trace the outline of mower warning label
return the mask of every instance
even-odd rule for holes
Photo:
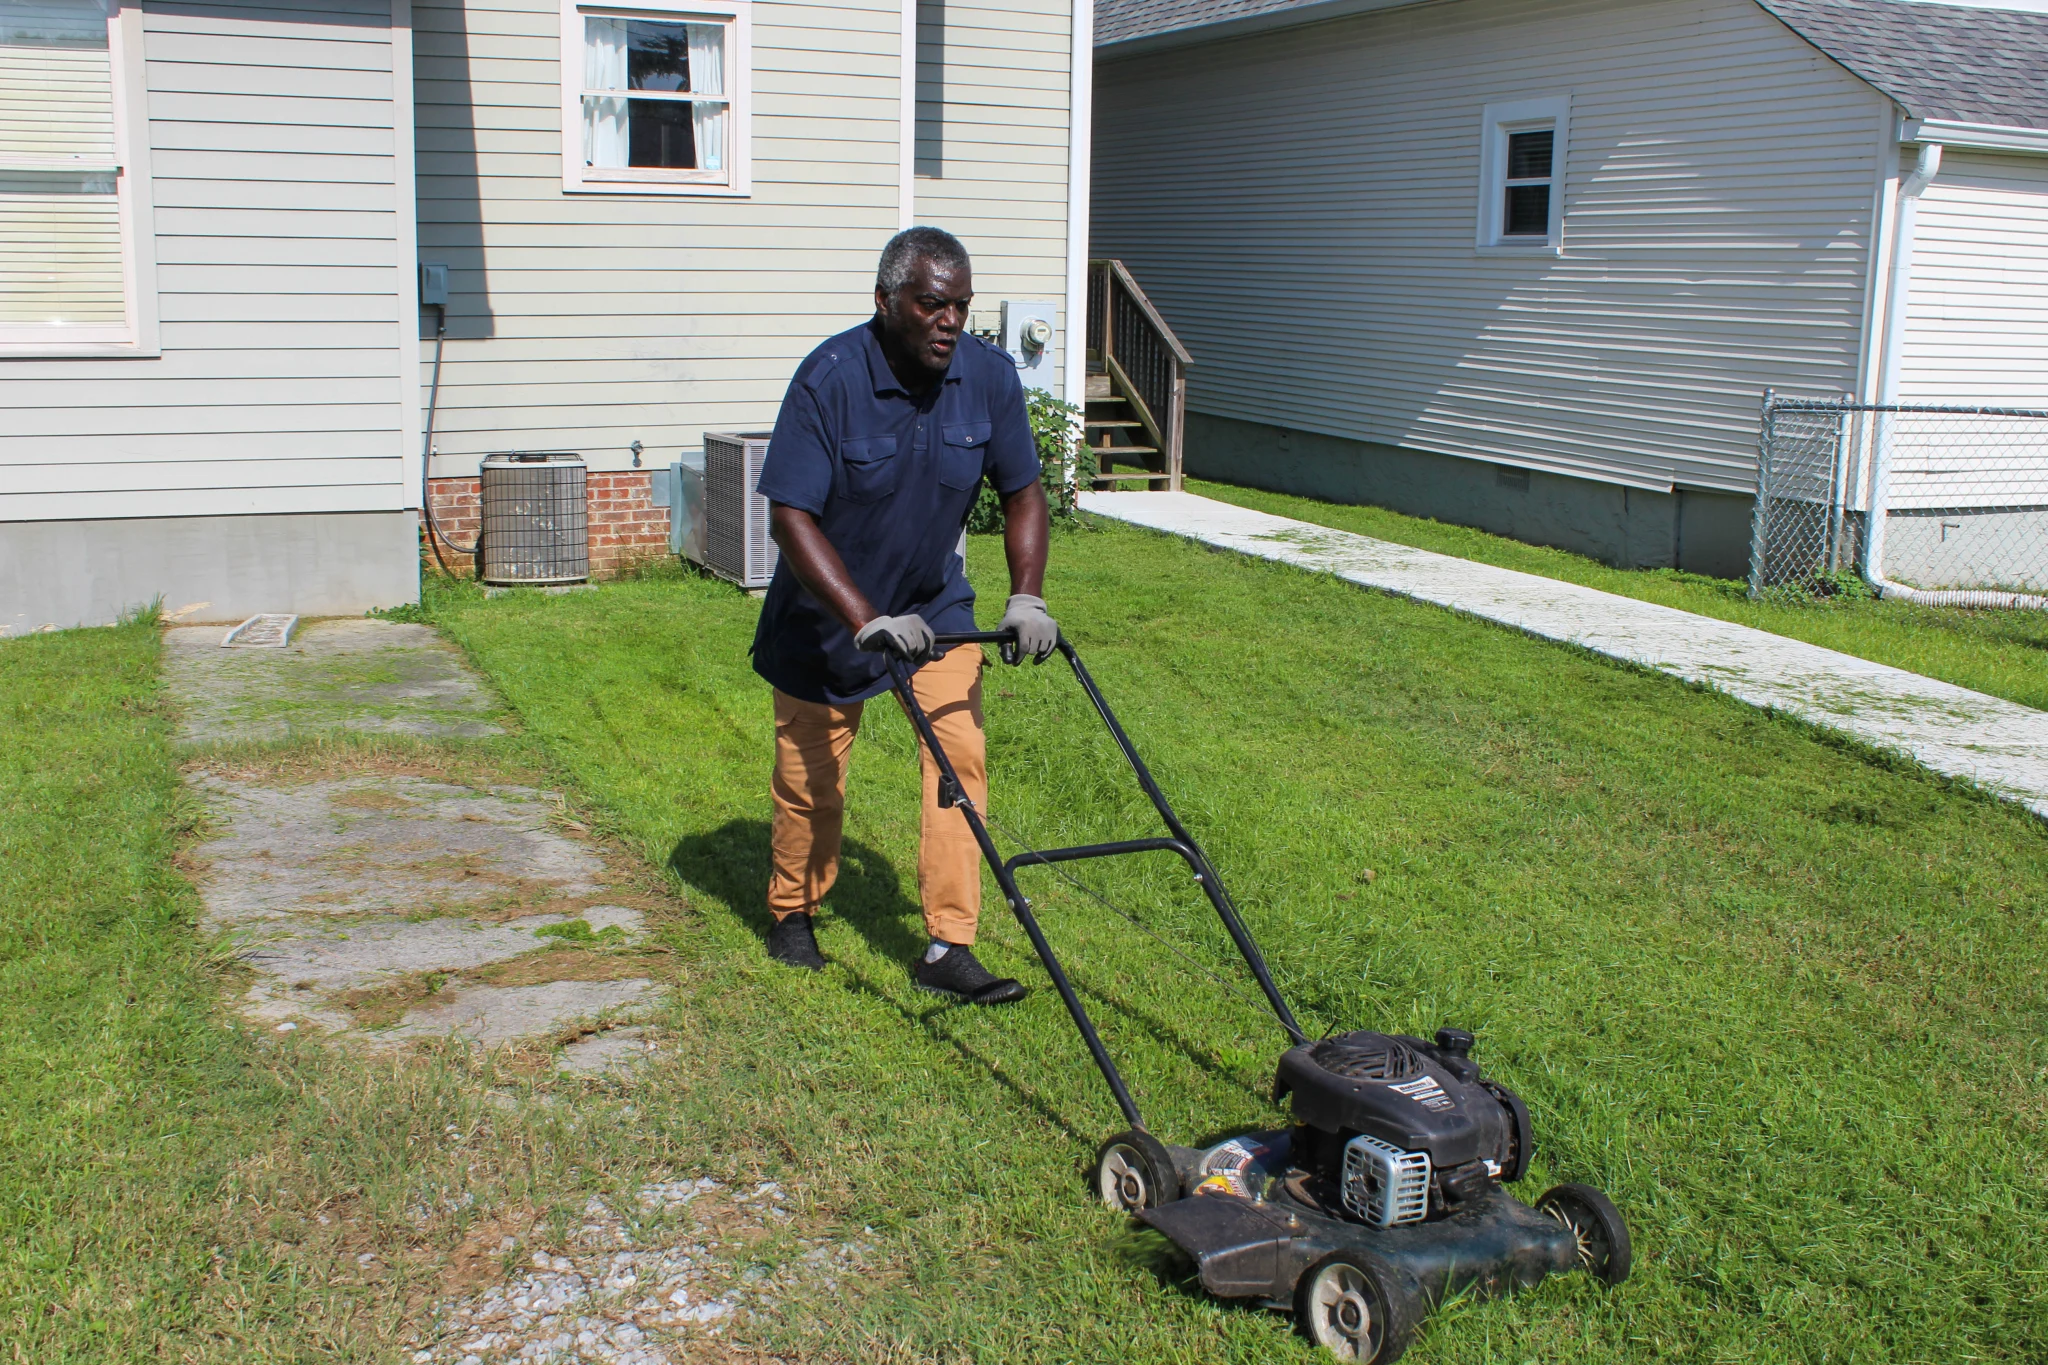
[[[1443,1112],[1454,1108],[1454,1103],[1433,1076],[1426,1074],[1416,1080],[1391,1085],[1390,1088],[1409,1097],[1432,1112]]]

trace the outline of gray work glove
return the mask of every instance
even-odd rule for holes
[[[855,645],[862,650],[891,653],[915,665],[920,665],[936,657],[933,631],[921,616],[914,614],[897,616],[880,616],[871,620],[856,633]]]
[[[1036,663],[1043,663],[1056,649],[1059,636],[1057,623],[1049,616],[1044,599],[1028,594],[1014,594],[1008,598],[1005,613],[999,624],[998,630],[1016,630],[1015,643],[1004,642],[999,650],[1005,663],[1017,666],[1027,654]]]

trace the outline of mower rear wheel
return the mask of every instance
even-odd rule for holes
[[[1597,1188],[1572,1182],[1552,1188],[1539,1198],[1534,1206],[1564,1224],[1576,1237],[1580,1265],[1591,1275],[1611,1287],[1620,1285],[1628,1278],[1632,1268],[1632,1244],[1625,1223],[1612,1201]]]
[[[1169,1152],[1161,1142],[1140,1128],[1110,1136],[1099,1148],[1092,1172],[1095,1191],[1106,1206],[1130,1214],[1180,1198],[1179,1177]]]
[[[1358,1251],[1336,1252],[1315,1264],[1299,1281],[1296,1293],[1297,1322],[1306,1335],[1344,1365],[1389,1365],[1406,1351],[1422,1318],[1422,1294],[1413,1277],[1378,1256]]]

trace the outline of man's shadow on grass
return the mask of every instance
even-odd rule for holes
[[[860,934],[881,957],[902,964],[906,977],[912,960],[928,946],[919,904],[906,893],[901,879],[886,855],[856,839],[847,838],[842,845],[840,875],[829,897],[830,913]],[[709,833],[680,840],[670,854],[669,865],[684,881],[725,902],[739,922],[764,943],[772,921],[765,904],[770,857],[770,826],[759,820],[733,820]],[[891,1008],[933,1040],[949,1047],[1050,1124],[1076,1138],[1091,1141],[1047,1097],[1021,1085],[998,1062],[943,1026],[952,1008],[918,1008],[904,1000],[905,985],[880,981],[855,964],[839,962],[857,989]]]
[[[857,839],[847,837],[842,844],[840,873],[828,900],[830,914],[859,933],[880,957],[903,965],[904,974],[928,944],[919,903],[906,891],[903,880],[887,855]],[[766,821],[740,819],[676,843],[668,862],[679,878],[724,902],[743,926],[764,944],[772,921],[765,904],[770,858],[770,827]],[[970,1061],[1054,1126],[1091,1145],[1101,1135],[1078,1128],[1045,1097],[1020,1085],[1000,1064],[943,1026],[952,1008],[920,1008],[905,1003],[903,985],[876,980],[862,967],[840,962],[856,986]],[[1196,1066],[1263,1100],[1263,1087],[1254,1086],[1207,1047],[1123,993],[1102,989],[1069,962],[1067,968],[1078,992],[1092,1001],[1091,1016],[1107,1010]],[[1051,982],[1040,980],[1034,989],[1051,991]],[[1072,1046],[1084,1047],[1077,1034]]]

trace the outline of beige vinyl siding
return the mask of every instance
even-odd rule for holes
[[[1899,402],[1957,404],[2048,409],[2048,157],[1950,151],[1920,199],[1912,258],[1910,288],[1901,353]]]
[[[869,315],[875,257],[896,226],[901,115],[899,6],[874,0],[848,4],[755,3],[752,34],[752,195],[740,198],[565,193],[562,186],[559,7],[530,0],[416,4],[420,258],[452,266],[448,340],[435,425],[436,475],[473,472],[482,453],[519,449],[575,449],[598,468],[628,468],[636,439],[646,467],[663,468],[710,430],[757,429],[771,423],[794,367],[818,342]]]
[[[1746,0],[1467,2],[1396,11],[1099,65],[1094,198],[1095,252],[1123,258],[1194,354],[1189,407],[1282,426],[1661,489],[1677,484],[1742,493],[1752,488],[1761,390],[1839,396],[1855,392],[1880,127],[1888,105]],[[1474,248],[1484,105],[1570,95],[1563,255],[1484,253]]]
[[[944,227],[962,238],[973,256],[979,305],[992,309],[1004,298],[1049,301],[1064,307],[1071,0],[926,0],[920,7],[918,149],[915,201],[916,221]],[[1059,335],[1068,335],[1062,314]]]
[[[394,156],[391,18],[386,0],[322,0],[314,7],[209,2],[144,4],[144,69],[156,236],[138,247],[155,259],[162,354],[146,359],[0,359],[0,521],[403,509],[399,303],[401,278]]]

